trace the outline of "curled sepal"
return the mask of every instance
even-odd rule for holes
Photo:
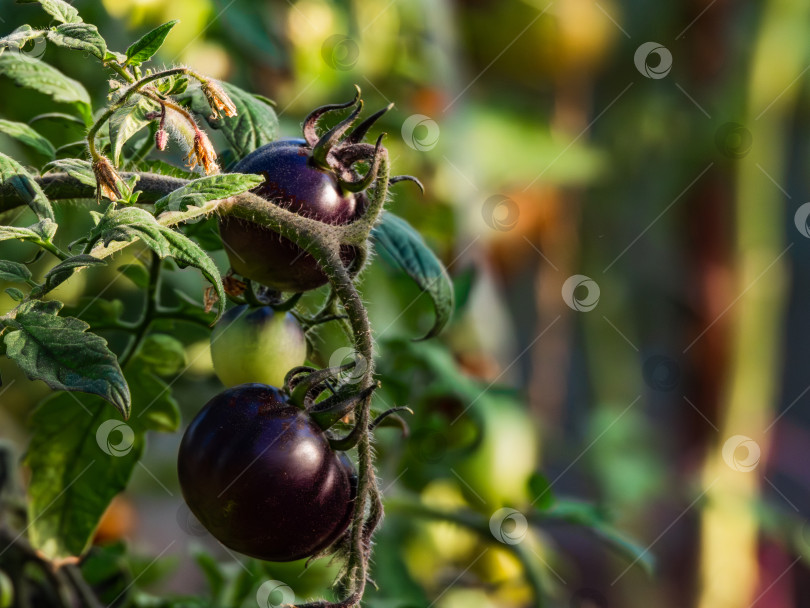
[[[327,388],[326,384],[329,380],[350,369],[355,366],[355,362],[353,361],[343,366],[333,367],[312,371],[305,375],[300,373],[291,378],[288,387],[291,402],[298,407],[309,408],[313,403],[318,394]]]
[[[363,106],[363,101],[359,100],[356,107],[347,118],[340,122],[322,136],[313,146],[312,157],[315,163],[324,168],[328,168],[329,166],[327,159],[329,153],[339,142],[342,137],[355,121],[362,110]]]
[[[284,379],[284,386],[288,391],[292,390],[305,374],[309,374],[317,370],[310,366],[297,366],[288,371]]]
[[[339,394],[334,395],[317,404],[316,406],[308,410],[310,416],[323,431],[328,429],[354,411],[357,405],[369,397],[379,385],[375,384],[354,395],[348,397],[344,397]]]
[[[351,192],[361,192],[369,187],[375,180],[379,171],[381,160],[385,150],[382,146],[382,141],[385,135],[383,132],[378,138],[375,146],[373,159],[369,168],[365,175],[357,180],[349,180],[341,179],[340,182],[341,187]]]
[[[390,103],[389,105],[376,112],[367,118],[356,127],[345,140],[347,144],[353,144],[360,143],[373,125],[377,120],[394,107],[394,103]]]
[[[389,181],[389,185],[393,185],[400,182],[407,181],[414,182],[420,190],[424,196],[425,190],[424,186],[419,179],[413,176],[409,175],[400,175],[391,177]]]
[[[394,426],[402,429],[403,436],[406,437],[409,435],[409,428],[405,420],[396,414],[399,412],[407,412],[412,415],[415,413],[409,407],[403,406],[391,408],[381,413],[373,420],[369,426],[369,431],[372,431],[381,426]]]
[[[309,146],[314,147],[317,143],[319,139],[316,128],[318,120],[326,113],[332,111],[336,111],[346,109],[351,107],[358,103],[361,94],[359,86],[355,85],[356,92],[355,96],[351,101],[341,104],[328,104],[315,109],[305,118],[303,125],[303,135]]]

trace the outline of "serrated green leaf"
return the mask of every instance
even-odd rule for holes
[[[83,51],[89,52],[99,59],[103,59],[107,49],[105,41],[98,31],[95,25],[84,23],[62,23],[54,29],[47,32],[47,37],[49,41],[58,46]]]
[[[205,277],[215,288],[221,304],[226,300],[221,276],[216,266],[206,252],[190,239],[180,233],[159,224],[155,218],[145,210],[135,207],[125,208],[112,210],[100,218],[93,234],[106,245],[114,241],[130,242],[138,237],[161,258],[172,257],[181,264],[193,266],[199,269]],[[217,319],[222,313],[224,308],[220,305]]]
[[[112,499],[124,489],[144,449],[146,431],[151,430],[174,432],[179,426],[179,410],[166,384],[152,374],[138,360],[134,360],[126,375],[126,380],[132,388],[132,401],[137,413],[126,423],[122,422],[113,408],[98,397],[87,395],[55,394],[41,403],[32,416],[33,433],[26,460],[32,474],[29,486],[29,536],[34,547],[50,559],[60,559],[83,554],[88,548],[98,523]]]
[[[42,155],[53,158],[55,154],[55,149],[51,142],[31,127],[24,123],[0,119],[0,132],[10,136],[33,148]]]
[[[66,173],[84,185],[96,187],[96,180],[90,162],[82,159],[68,158],[64,159],[57,159],[46,164],[45,167],[52,167],[58,171]],[[46,173],[52,170],[49,168]]]
[[[79,15],[77,9],[67,2],[63,0],[18,0],[18,3],[25,4],[36,3],[40,4],[45,11],[57,20],[63,23],[79,23],[83,21]]]
[[[17,161],[4,154],[0,153],[0,185],[8,185],[14,188],[20,195],[24,197],[28,205],[41,220],[54,220],[55,216],[50,202],[42,189],[25,168],[20,165]]]
[[[79,254],[68,258],[50,269],[44,276],[46,287],[50,288],[63,282],[72,275],[76,269],[92,266],[106,265],[106,260],[100,259],[87,254]]]
[[[12,282],[26,282],[31,279],[32,275],[29,269],[23,264],[16,262],[5,260],[0,260],[0,280]]]
[[[155,211],[158,215],[164,211],[184,211],[189,206],[200,206],[208,201],[222,199],[237,195],[252,189],[264,182],[264,177],[253,174],[228,173],[206,176],[195,180],[174,191],[155,202]]]
[[[153,103],[140,97],[116,111],[109,120],[109,129],[113,163],[117,166],[119,165],[121,152],[125,143],[152,121],[146,117],[153,107],[158,107]]]
[[[258,148],[277,139],[279,131],[278,119],[273,107],[264,101],[256,98],[253,94],[227,82],[221,82],[220,84],[233,102],[237,110],[237,116],[211,119],[211,109],[202,91],[198,88],[184,94],[181,98],[190,103],[193,111],[205,117],[210,127],[222,132],[237,157],[241,158]]]
[[[10,287],[5,289],[5,292],[14,300],[19,302],[25,299],[25,294],[20,290],[16,288]],[[5,354],[4,345],[0,345],[0,354]]]
[[[105,340],[98,336],[87,332],[88,324],[76,318],[57,316],[62,304],[56,301],[44,302],[34,300],[22,303],[16,310],[13,318],[3,321],[11,331],[5,333],[4,340],[7,349],[6,356],[15,361],[30,379],[45,381],[54,390],[78,391],[99,395],[116,407],[125,418],[129,416],[131,404],[130,392],[124,379],[116,357],[108,348]]]
[[[382,221],[372,229],[372,237],[379,246],[381,254],[407,273],[423,291],[427,293],[433,301],[436,317],[433,327],[422,339],[427,339],[438,335],[451,318],[454,307],[454,295],[452,283],[444,267],[424,241],[420,234],[403,219],[387,211],[382,213]]]
[[[146,34],[130,46],[126,51],[126,60],[125,65],[139,65],[152,57],[162,45],[171,30],[179,21],[173,20],[159,26]]]
[[[141,263],[133,263],[120,266],[116,269],[129,279],[138,287],[142,289],[146,289],[149,282],[149,272]]]
[[[55,68],[38,59],[30,57],[23,57],[15,53],[5,53],[0,56],[0,74],[8,77],[18,86],[36,90],[49,96],[58,102],[75,104],[81,113],[86,122],[91,119],[91,103],[89,94],[82,84],[66,76]]]
[[[10,226],[0,226],[0,241],[16,239],[24,241],[29,241],[50,240],[56,232],[57,225],[52,220],[45,220],[26,228]]]
[[[45,36],[45,32],[41,30],[34,30],[31,26],[26,24],[19,27],[10,34],[0,38],[0,56],[6,49],[13,49],[17,50],[23,48],[28,42],[36,39]]]

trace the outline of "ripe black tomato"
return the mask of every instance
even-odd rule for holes
[[[248,155],[233,167],[233,172],[261,174],[266,181],[252,191],[272,203],[305,217],[333,225],[351,223],[362,210],[362,197],[342,189],[333,171],[319,167],[313,162],[311,149],[303,139],[282,139],[263,146]],[[289,240],[268,229],[247,221],[223,216],[220,220],[220,233],[232,267],[238,274],[277,290],[299,292],[314,289],[327,283],[327,279],[314,258]],[[344,265],[350,264],[356,254],[353,248],[345,247],[340,251]]]
[[[338,455],[331,449],[323,432],[304,411],[290,404],[285,394],[275,387],[259,384],[245,384],[224,391],[209,401],[193,420],[184,434],[178,455],[178,473],[183,495],[191,511],[213,536],[228,547],[246,555],[269,561],[291,561],[312,555],[328,547],[340,538],[349,525],[357,488],[357,479],[352,464],[344,454]]]

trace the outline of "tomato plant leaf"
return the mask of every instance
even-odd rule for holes
[[[125,65],[139,65],[152,57],[162,45],[171,30],[179,21],[177,20],[172,20],[157,27],[146,34],[127,48]]]
[[[237,115],[233,117],[212,118],[209,104],[200,89],[196,88],[179,97],[189,102],[193,111],[205,117],[209,126],[222,132],[237,158],[241,158],[256,149],[277,139],[279,130],[278,119],[273,107],[264,101],[257,98],[252,94],[230,83],[222,82],[220,84],[233,102],[237,110]]]
[[[55,68],[40,60],[32,57],[22,57],[16,53],[3,53],[0,57],[0,74],[9,77],[17,86],[34,89],[49,96],[56,102],[75,104],[87,123],[91,120],[91,103],[89,94],[82,84],[68,77]]]
[[[50,162],[46,166],[66,173],[84,185],[96,187],[96,180],[90,162],[82,159],[69,158],[59,159]],[[52,169],[48,169],[49,173]]]
[[[109,129],[113,163],[118,166],[120,162],[120,157],[123,146],[126,142],[152,121],[147,116],[153,107],[157,107],[154,103],[139,97],[132,102],[117,110],[109,119]]]
[[[31,241],[35,242],[41,240],[49,241],[56,233],[57,224],[50,220],[44,220],[26,228],[10,226],[0,226],[0,241],[16,239],[24,241]]]
[[[5,289],[5,293],[6,293],[14,300],[18,302],[24,300],[25,294],[20,290],[16,288],[10,287]],[[0,355],[5,355],[5,348],[3,344],[0,344]]]
[[[84,23],[62,23],[54,29],[47,32],[47,37],[49,41],[58,46],[82,51],[89,52],[99,59],[103,59],[107,51],[106,42],[99,33],[95,25]]]
[[[15,361],[30,379],[43,381],[55,390],[78,391],[99,395],[116,407],[126,419],[129,415],[131,406],[130,391],[124,379],[116,357],[108,348],[105,339],[86,331],[90,325],[76,318],[57,316],[62,304],[56,301],[44,302],[33,300],[21,304],[14,312],[2,321],[9,330],[3,338],[7,349],[6,356]]]
[[[77,9],[67,2],[63,0],[18,0],[18,3],[25,4],[38,3],[50,15],[62,23],[78,23],[82,22],[82,18],[80,17]]]
[[[145,290],[148,286],[149,280],[149,271],[140,263],[123,264],[116,269],[120,272],[134,283],[138,287]]]
[[[407,273],[433,301],[436,315],[434,325],[422,339],[427,339],[438,335],[451,318],[454,305],[453,285],[443,265],[427,245],[420,234],[402,218],[386,211],[382,215],[382,221],[372,229],[372,237],[379,246],[382,255]]]
[[[187,362],[185,350],[182,343],[168,334],[153,333],[145,339],[138,353],[139,359],[155,373],[160,376],[170,376],[175,374],[185,367]]]
[[[145,210],[135,207],[128,207],[109,211],[101,216],[93,234],[106,245],[113,241],[121,241],[130,242],[136,238],[140,239],[161,258],[172,257],[181,264],[193,266],[199,269],[205,277],[215,288],[221,304],[226,300],[220,273],[213,261],[203,249],[193,241],[180,233],[158,223],[156,219]],[[220,304],[218,318],[223,313],[223,306]]]
[[[6,49],[20,49],[25,46],[28,42],[44,36],[45,32],[41,30],[34,30],[31,26],[26,24],[15,29],[12,33],[0,38],[0,56]]]
[[[144,449],[146,430],[174,432],[180,423],[179,409],[166,384],[154,375],[136,357],[125,376],[132,389],[132,400],[138,414],[125,423],[118,418],[115,409],[96,396],[59,393],[44,400],[37,408],[32,417],[33,434],[25,462],[31,469],[28,510],[30,523],[29,534],[32,545],[50,559],[78,556],[86,551],[99,521],[112,499],[124,489]]]
[[[69,258],[51,268],[44,276],[46,289],[51,289],[68,279],[76,269],[92,266],[106,265],[106,261],[87,254],[80,254]]]
[[[55,149],[51,142],[27,124],[24,123],[0,119],[0,132],[13,137],[23,143],[34,149],[41,154],[50,158],[53,158],[55,154]]]
[[[75,306],[70,307],[66,306],[63,310],[64,314],[78,318],[87,323],[94,329],[101,328],[108,328],[117,325],[121,318],[124,312],[124,306],[122,300],[108,300],[94,296],[87,295],[80,298]]]
[[[264,180],[263,176],[252,174],[229,173],[206,176],[195,180],[177,189],[155,202],[155,212],[158,214],[164,211],[185,211],[188,206],[199,206],[208,201],[222,199],[237,195],[259,186]]]
[[[12,282],[26,282],[31,279],[32,275],[29,269],[24,265],[20,263],[6,260],[0,260],[0,280]]]
[[[0,185],[9,185],[25,198],[28,205],[36,214],[40,220],[48,220],[53,221],[55,218],[52,207],[43,190],[23,166],[10,157],[0,153]]]

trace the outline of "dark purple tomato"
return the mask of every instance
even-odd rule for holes
[[[210,400],[191,422],[182,439],[178,459],[178,473],[183,495],[191,511],[212,535],[229,548],[249,556],[268,561],[291,561],[312,555],[332,545],[346,530],[350,522],[357,485],[356,473],[349,459],[331,449],[323,432],[304,411],[290,404],[285,394],[275,387],[259,384],[244,384],[224,391]]]
[[[361,211],[357,195],[342,190],[335,175],[331,170],[318,167],[312,160],[311,151],[304,140],[284,139],[262,146],[234,165],[233,172],[259,174],[265,176],[265,182],[251,191],[268,201],[303,216],[333,225],[347,224],[353,221]],[[232,267],[238,274],[277,290],[298,292],[310,290],[326,284],[327,279],[314,258],[287,239],[270,230],[253,223],[235,218],[223,217],[220,221],[220,233]],[[346,247],[341,253],[344,264],[350,264],[356,253],[353,248]]]

